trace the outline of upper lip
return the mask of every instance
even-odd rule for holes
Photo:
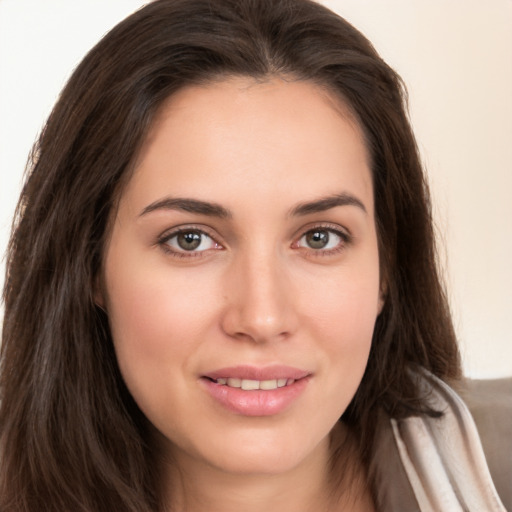
[[[232,378],[261,381],[283,379],[292,379],[297,380],[312,375],[310,371],[303,370],[298,368],[285,365],[275,365],[260,367],[249,365],[240,365],[236,366],[223,368],[207,372],[202,376],[213,380]]]

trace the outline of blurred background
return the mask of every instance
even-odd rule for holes
[[[399,72],[409,89],[411,118],[431,185],[441,261],[444,271],[462,353],[465,373],[473,378],[492,378],[512,376],[512,333],[510,327],[512,312],[512,0],[326,0],[323,4],[338,12],[367,36],[387,62]],[[116,23],[146,3],[140,0],[0,0],[0,249],[1,253],[0,282],[3,286],[4,253],[28,153],[67,78],[86,52]]]

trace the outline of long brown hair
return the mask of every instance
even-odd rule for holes
[[[142,512],[159,509],[159,495],[146,422],[121,379],[114,353],[106,315],[94,304],[94,284],[101,267],[108,222],[148,128],[163,101],[180,88],[225,76],[240,75],[264,79],[275,74],[314,82],[338,94],[354,112],[363,129],[371,157],[381,266],[386,300],[377,322],[367,370],[343,421],[355,427],[363,460],[370,459],[375,418],[379,408],[396,417],[431,413],[409,370],[422,367],[445,379],[457,378],[460,371],[458,353],[448,308],[438,274],[428,191],[405,108],[405,92],[399,76],[380,58],[366,38],[342,18],[310,0],[159,0],[144,7],[114,28],[82,61],[63,91],[33,151],[32,161],[16,212],[15,223],[8,250],[0,382],[0,507],[2,511]]]

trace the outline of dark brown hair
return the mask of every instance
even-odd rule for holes
[[[159,509],[159,496],[146,422],[120,378],[106,316],[94,303],[94,284],[101,267],[108,222],[148,128],[163,101],[180,88],[237,74],[262,79],[275,75],[313,81],[340,96],[360,121],[371,157],[380,255],[386,300],[377,322],[367,371],[343,419],[354,427],[364,461],[370,458],[376,413],[383,409],[394,417],[431,413],[410,372],[421,367],[446,380],[459,376],[459,359],[447,304],[438,276],[428,190],[405,109],[405,93],[400,79],[356,29],[326,8],[307,0],[159,0],[144,7],[114,28],[83,60],[65,87],[33,151],[32,161],[18,206],[8,252],[0,384],[0,507],[2,511],[142,512]]]

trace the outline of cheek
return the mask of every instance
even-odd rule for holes
[[[353,343],[358,345],[357,341],[371,340],[375,321],[379,311],[379,275],[372,264],[359,270],[349,267],[332,273],[329,279],[324,279],[322,287],[310,287],[309,290],[317,290],[308,297],[311,321],[319,328],[330,334],[327,339],[334,338],[337,342],[348,346]]]
[[[362,378],[367,362],[372,341],[377,309],[377,298],[369,301],[368,296],[358,296],[348,290],[334,294],[332,302],[328,303],[323,311],[319,311],[317,317],[321,321],[317,324],[322,331],[318,337],[323,340],[325,352],[330,358],[330,366],[336,365],[341,372],[334,371],[333,376],[343,375],[344,383],[350,381],[349,376],[353,376],[354,379]]]
[[[370,351],[375,323],[379,310],[379,274],[377,265],[369,264],[358,269],[352,266],[333,274],[328,282],[328,286],[324,286],[310,297],[307,325],[315,331],[311,334],[323,350],[318,354],[323,355],[325,367],[329,369],[329,378],[334,396],[340,396],[345,407],[357,389],[366,367]]]
[[[189,411],[192,401],[187,392],[194,383],[194,362],[214,316],[212,302],[204,297],[212,292],[194,285],[197,281],[175,273],[171,275],[161,266],[130,268],[119,264],[115,273],[110,272],[108,311],[115,350],[119,367],[126,385],[135,401],[145,415],[160,432],[165,432],[169,438],[179,437],[179,420],[172,411]]]
[[[108,311],[113,340],[119,365],[125,381],[134,397],[152,382],[165,382],[174,371],[189,365],[199,343],[205,337],[200,335],[210,325],[213,314],[213,301],[204,299],[212,293],[195,285],[195,280],[189,280],[187,276],[171,275],[161,268],[148,266],[131,269],[119,264],[115,273],[111,272],[107,285],[109,292]]]

